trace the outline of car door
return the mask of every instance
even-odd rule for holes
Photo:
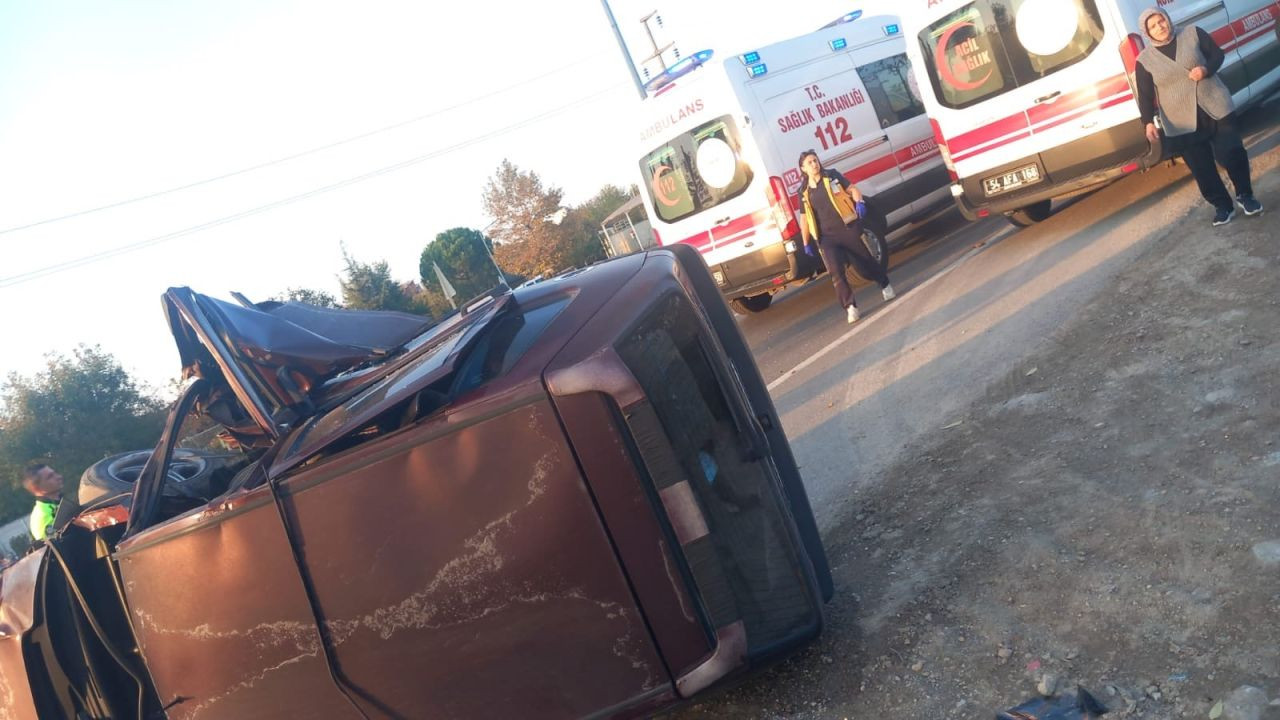
[[[293,717],[359,718],[332,679],[316,623],[280,517],[265,486],[190,512],[141,531],[121,543],[113,558],[118,562],[131,619],[159,697],[170,720],[223,718],[233,720]]]
[[[443,418],[321,462],[280,481],[281,492],[295,525],[304,563],[344,678],[371,704],[399,717],[581,717],[662,689],[670,684],[550,405],[544,399],[507,410],[480,422]]]

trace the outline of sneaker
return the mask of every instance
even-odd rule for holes
[[[1252,195],[1247,196],[1239,196],[1235,199],[1237,203],[1246,216],[1252,216],[1262,212],[1263,208],[1260,202],[1255,199]]]
[[[851,324],[856,322],[860,319],[860,314],[857,307],[852,305],[847,308],[847,322]]]
[[[1233,206],[1232,208],[1217,208],[1212,225],[1216,227],[1229,223],[1233,218],[1235,214],[1235,210]]]
[[[885,301],[889,301],[896,298],[896,293],[891,284],[885,286],[882,290],[882,296]]]

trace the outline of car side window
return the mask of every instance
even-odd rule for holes
[[[863,65],[858,68],[859,75],[863,82],[873,106],[877,113],[881,127],[886,128],[924,113],[923,105],[911,82],[909,62],[905,54],[898,54]]]

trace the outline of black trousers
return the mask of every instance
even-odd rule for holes
[[[853,291],[848,282],[845,271],[848,264],[852,264],[857,274],[884,287],[889,285],[889,278],[867,249],[861,238],[862,232],[861,221],[849,226],[841,228],[834,232],[822,235],[819,240],[819,247],[828,273],[835,287],[838,299],[843,309],[856,305]]]
[[[1235,124],[1234,112],[1219,120],[1215,120],[1204,113],[1199,113],[1197,131],[1186,140],[1186,145],[1182,150],[1182,155],[1192,174],[1204,199],[1216,207],[1229,210],[1234,207],[1234,202],[1221,177],[1216,165],[1225,169],[1237,196],[1252,196],[1253,192],[1251,183],[1249,159]]]

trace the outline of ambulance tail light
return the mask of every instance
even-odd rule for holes
[[[780,177],[772,176],[766,190],[767,200],[773,214],[774,220],[784,240],[788,240],[799,234],[799,226],[794,214],[789,207],[788,196],[784,182]]]
[[[1134,75],[1138,56],[1144,48],[1144,42],[1139,34],[1131,33],[1122,40],[1119,47],[1120,54],[1131,89],[1136,93]]]
[[[948,173],[952,182],[957,182],[959,179],[944,136],[942,133],[939,125],[935,119],[929,118],[930,124],[937,145]]]

